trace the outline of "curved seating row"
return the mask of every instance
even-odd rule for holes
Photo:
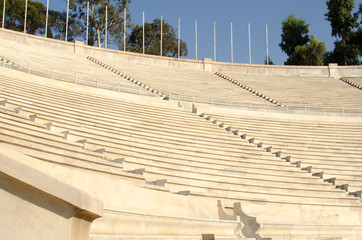
[[[153,93],[146,91],[118,76],[100,67],[95,65],[88,61],[82,56],[69,54],[64,52],[50,49],[45,50],[40,50],[37,48],[32,48],[25,44],[20,44],[13,41],[1,38],[0,41],[0,60],[2,66],[5,57],[6,66],[22,71],[31,73],[40,76],[68,82],[75,82],[78,84],[117,91],[135,94],[139,94],[149,96],[156,96]]]
[[[102,66],[109,66],[120,71],[136,80],[141,82],[161,91],[164,95],[168,95],[170,99],[181,101],[196,102],[219,106],[242,106],[246,107],[250,104],[253,104],[266,106],[268,102],[243,89],[236,88],[227,84],[223,80],[211,73],[206,71],[185,69],[167,67],[153,66],[137,63],[130,63],[124,60],[111,61],[107,59],[99,58],[95,59],[91,57],[89,58]]]
[[[153,186],[154,182],[135,169],[124,169],[124,159],[88,142],[85,138],[76,137],[72,132],[59,127],[55,123],[42,120],[40,112],[29,110],[24,104],[21,108],[9,99],[0,100],[0,144],[4,148],[24,154],[40,161],[32,164],[44,172],[58,178],[62,181],[91,193],[104,202],[105,214],[93,223],[91,231],[93,239],[110,239],[111,235],[120,239],[136,238],[143,235],[153,238],[163,235],[175,240],[188,239],[200,239],[203,233],[215,234],[216,239],[235,239],[242,236],[243,224],[236,218],[227,220],[219,216],[216,201],[198,199],[198,204],[190,197],[170,193],[163,187]],[[154,198],[154,202],[148,203],[146,208],[138,205],[150,198]],[[180,224],[188,228],[187,232],[179,228]],[[158,201],[166,201],[162,206]],[[124,195],[130,195],[125,200]],[[132,200],[132,204],[127,201]],[[140,228],[144,229],[141,233]]]
[[[344,108],[359,107],[361,100],[355,89],[336,79],[317,78],[253,76],[225,72],[246,88],[234,86],[211,72],[131,63],[125,59],[114,61],[100,57],[103,68],[92,63],[80,54],[68,54],[61,51],[44,51],[5,39],[0,39],[0,54],[8,59],[1,64],[17,70],[0,68],[0,144],[8,149],[30,156],[29,164],[69,185],[81,189],[104,202],[104,216],[92,222],[90,239],[171,239],[175,240],[200,239],[202,234],[214,234],[216,239],[263,238],[299,240],[306,239],[360,239],[362,235],[362,207],[358,193],[361,186],[360,163],[361,125],[275,120],[262,118],[234,117],[227,114],[203,114],[199,117],[169,102],[146,97],[138,97],[53,81],[49,78],[79,83],[82,74],[98,80],[82,84],[96,87],[110,83],[106,88],[119,91],[120,83],[127,85],[132,81],[132,93],[143,91],[141,95],[154,96],[160,92],[175,100],[202,102],[213,105],[234,106],[247,103],[264,105],[281,102],[288,105]],[[60,76],[48,69],[60,69],[64,75]],[[353,197],[345,191],[356,191]],[[24,72],[47,77],[42,78]],[[73,73],[65,74],[70,68]]]
[[[206,114],[205,115],[229,125],[238,130],[250,138],[254,138],[257,143],[262,142],[265,148],[271,147],[271,151],[278,154],[282,157],[287,158],[291,162],[300,162],[300,168],[312,166],[312,173],[322,172],[325,179],[335,178],[336,185],[342,185],[349,184],[349,192],[358,192],[362,190],[362,176],[361,172],[362,168],[361,155],[360,151],[362,144],[362,124],[358,123],[344,123],[338,122],[334,123],[320,122],[310,122],[294,120],[285,120],[262,117],[252,117],[222,114]]]
[[[169,192],[187,195],[192,198],[215,201],[221,199],[228,206],[240,201],[248,214],[256,217],[261,224],[274,224],[274,229],[261,227],[262,236],[277,236],[278,228],[283,229],[282,234],[288,233],[294,236],[299,236],[288,224],[312,229],[324,224],[331,224],[330,231],[338,235],[349,235],[347,230],[338,232],[338,226],[346,224],[358,235],[362,235],[362,230],[357,225],[361,219],[361,206],[358,198],[348,196],[343,190],[333,189],[331,185],[288,164],[282,159],[260,148],[214,124],[179,108],[161,104],[153,105],[136,99],[132,101],[109,97],[105,95],[88,93],[86,89],[77,90],[72,85],[64,84],[55,87],[51,82],[47,83],[35,77],[26,81],[28,75],[7,70],[1,73],[0,81],[3,86],[0,91],[0,98],[8,100],[4,106],[20,106],[22,111],[35,114],[34,123],[52,123],[50,128],[56,131],[69,131],[67,137],[76,141],[86,139],[86,144],[82,141],[80,147],[93,151],[102,149],[110,160],[124,157],[123,168],[126,172],[132,172],[147,180],[144,185],[157,185],[151,189],[157,192]],[[3,139],[8,145],[36,157],[37,152],[31,152],[34,148],[45,152],[50,151],[58,146],[36,145],[42,139],[53,140],[49,136],[37,135],[30,129],[20,136],[15,133],[4,132]],[[21,138],[30,140],[17,143]],[[68,156],[74,153],[63,152]],[[338,218],[330,217],[338,214]],[[58,138],[63,137],[58,132]],[[328,218],[324,213],[328,213]]]
[[[304,107],[312,107],[339,108],[355,108],[361,110],[360,105],[362,100],[362,96],[358,90],[350,87],[337,79],[332,78],[287,76],[247,75],[234,72],[229,72],[221,71],[221,73],[266,95],[274,99],[284,105]]]

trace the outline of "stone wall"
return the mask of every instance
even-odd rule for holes
[[[25,164],[30,158],[19,153],[11,151],[5,146],[0,146],[0,211],[2,216],[0,219],[0,239],[43,239],[56,240],[60,239],[79,240],[85,240],[89,238],[90,227],[93,220],[99,217],[103,214],[103,207],[102,203],[83,192],[59,181]]]
[[[82,42],[76,41],[73,43],[50,39],[45,38],[4,29],[0,29],[0,37],[33,47],[38,47],[43,51],[46,49],[58,51],[62,51],[80,55],[106,58],[114,61],[121,60],[125,60],[134,63],[152,65],[164,67],[175,67],[185,69],[203,70],[212,72],[219,71],[239,72],[249,74],[286,76],[323,77],[358,77],[362,76],[362,66],[337,66],[335,63],[328,66],[287,66],[271,65],[273,66],[217,62],[213,62],[212,59],[196,60],[181,59],[140,54],[113,50],[95,47],[87,46]]]

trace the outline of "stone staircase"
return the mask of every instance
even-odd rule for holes
[[[356,88],[362,90],[362,86],[356,83],[355,83],[352,81],[346,78],[340,78],[340,80],[351,86]]]
[[[145,84],[137,80],[136,80],[130,76],[117,70],[114,68],[90,56],[87,56],[87,59],[95,63],[108,70],[133,83],[138,86],[143,88],[159,97],[163,99],[167,97],[159,91],[161,90],[156,90]]]
[[[305,123],[301,124],[295,121],[268,120],[259,118],[236,117],[232,115],[208,114],[202,113],[201,116],[215,124],[217,122],[223,122],[218,126],[229,126],[225,129],[230,131],[251,143],[278,157],[308,173],[321,179],[325,182],[331,183],[338,189],[344,190],[350,195],[361,198],[362,185],[358,182],[362,175],[359,173],[361,168],[360,163],[359,144],[362,140],[358,133],[362,128],[362,124],[347,124],[341,131],[341,124],[325,124]],[[262,127],[263,131],[259,131]],[[319,133],[319,137],[315,135]],[[298,124],[301,125],[299,129]]]
[[[355,91],[341,81],[337,81],[333,78],[321,77],[286,76],[260,75],[256,75],[242,74],[237,72],[223,71],[219,71],[220,74],[230,79],[235,83],[243,83],[239,86],[243,86],[251,91],[258,93],[281,103],[281,105],[303,109],[301,108],[305,107],[310,108],[311,112],[315,108],[325,108],[330,111],[336,111],[343,108],[350,109],[361,110],[360,104],[362,100],[362,96],[359,92]]]
[[[123,73],[123,75],[131,79],[132,78],[139,83],[150,86],[154,89],[158,89],[166,99],[174,100],[184,102],[196,102],[219,106],[228,106],[233,105],[234,107],[252,104],[253,105],[265,105],[266,102],[255,95],[251,93],[227,84],[221,79],[214,74],[206,71],[200,70],[182,69],[182,68],[148,65],[140,63],[132,63],[119,59],[112,61],[101,56],[97,56],[95,60],[105,66],[112,66],[110,68]],[[96,57],[90,57],[94,59]]]
[[[282,104],[276,100],[272,99],[272,98],[265,95],[266,94],[261,93],[256,90],[249,87],[245,85],[244,84],[230,78],[229,77],[218,72],[215,72],[216,75],[239,87],[248,91],[253,94],[254,94],[259,97],[266,100],[267,101],[271,103],[276,105],[277,106],[283,106],[283,104]]]

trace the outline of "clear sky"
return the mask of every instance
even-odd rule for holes
[[[297,17],[303,17],[309,25],[310,35],[314,35],[320,41],[325,41],[327,50],[333,50],[333,43],[335,39],[331,37],[331,28],[324,15],[327,11],[325,0],[255,0],[251,1],[241,0],[132,0],[130,7],[130,11],[132,18],[132,23],[142,25],[142,11],[145,11],[145,22],[151,22],[162,15],[167,23],[170,23],[177,30],[178,20],[179,16],[181,19],[181,39],[187,43],[189,54],[186,58],[195,59],[195,18],[198,22],[198,59],[207,58],[213,58],[214,54],[213,37],[213,22],[216,21],[217,61],[227,62],[231,62],[230,37],[230,22],[233,22],[234,54],[234,62],[241,63],[249,63],[248,30],[248,22],[251,26],[252,64],[263,64],[266,54],[266,24],[268,24],[269,34],[269,55],[275,64],[282,65],[287,57],[281,50],[279,46],[281,39],[281,23],[288,15],[292,13]],[[50,0],[50,8],[55,9],[66,9],[66,0]],[[362,0],[355,0],[356,8]],[[47,0],[38,0],[45,4]]]

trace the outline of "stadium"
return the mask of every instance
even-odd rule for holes
[[[64,42],[0,28],[1,55],[0,66],[0,186],[0,239],[7,239],[177,240],[235,239],[312,240],[362,239],[362,91],[362,67],[330,65],[317,67],[256,65],[216,62],[210,59],[190,60],[139,54],[87,46],[82,42]]]

